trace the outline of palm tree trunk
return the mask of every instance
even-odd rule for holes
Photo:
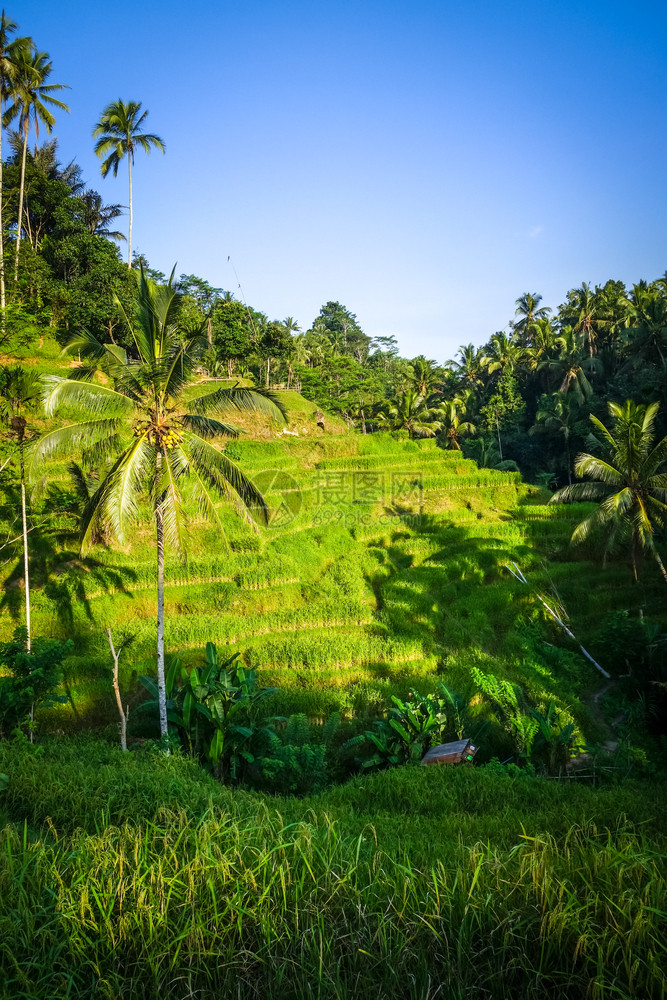
[[[497,433],[499,448],[500,460],[503,461],[502,447],[500,431],[499,425],[499,421],[497,419]]]
[[[654,557],[656,560],[666,583],[667,583],[667,571],[665,567],[659,554],[655,548],[653,552]]]
[[[23,547],[24,551],[24,579],[26,614],[26,626],[27,634],[26,649],[29,654],[31,651],[31,619],[30,596],[29,571],[28,542],[26,500],[24,459],[24,449],[23,440],[19,440],[20,462],[20,474],[22,518]]]
[[[15,259],[14,281],[16,284],[18,277],[19,253],[20,249],[24,194],[27,146],[28,132],[26,127],[24,130],[24,140],[22,156],[22,161],[20,185],[19,204]]]
[[[132,183],[132,153],[129,149],[128,154],[129,195],[129,221],[128,244],[128,269],[131,269],[132,249],[132,236],[133,214]]]
[[[161,736],[165,736],[168,731],[165,673],[164,642],[164,533],[163,516],[159,500],[155,510],[157,537],[157,645],[157,673],[160,726]]]

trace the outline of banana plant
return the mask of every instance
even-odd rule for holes
[[[170,726],[186,739],[190,752],[195,756],[205,758],[219,777],[238,781],[244,766],[255,763],[257,748],[266,744],[277,718],[268,719],[259,724],[256,719],[256,706],[262,700],[277,689],[259,687],[255,670],[245,668],[238,662],[239,652],[220,662],[215,644],[208,642],[204,664],[188,670],[175,658],[166,673],[167,717]],[[153,697],[146,707],[157,708],[157,686],[153,678],[141,677],[141,682]]]

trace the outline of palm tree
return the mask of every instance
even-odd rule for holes
[[[381,422],[388,424],[393,430],[407,429],[410,439],[417,437],[434,437],[441,427],[438,409],[429,409],[424,398],[412,390],[408,390],[393,401],[382,405],[379,414]]]
[[[585,358],[584,347],[585,342],[583,333],[578,333],[570,327],[564,327],[562,333],[554,340],[560,357],[538,362],[538,369],[555,374],[560,383],[558,391],[565,395],[572,393],[579,404],[591,398],[593,390],[587,377],[586,370],[590,373],[598,372],[601,367],[599,359],[594,357]]]
[[[25,186],[25,173],[28,137],[31,125],[34,125],[36,142],[39,137],[40,122],[50,134],[55,124],[55,117],[49,107],[55,107],[70,112],[66,104],[52,96],[53,92],[64,89],[66,85],[45,83],[52,71],[52,64],[46,52],[30,51],[23,54],[19,64],[19,75],[11,94],[12,103],[5,113],[4,123],[8,124],[18,117],[18,131],[23,137],[15,259],[14,281],[18,281],[18,269],[22,227],[23,223],[23,206]]]
[[[136,316],[130,316],[117,304],[133,336],[136,360],[114,345],[102,345],[87,332],[71,340],[65,352],[80,355],[84,363],[80,378],[46,377],[45,406],[49,417],[63,406],[79,409],[83,419],[44,435],[32,453],[33,468],[47,457],[70,456],[74,450],[84,448],[87,461],[106,466],[81,525],[81,553],[89,549],[94,531],[102,529],[122,542],[126,537],[128,525],[139,517],[139,499],[147,494],[156,528],[157,548],[157,664],[161,733],[167,732],[164,660],[164,541],[185,553],[185,518],[181,481],[187,478],[200,512],[222,527],[214,502],[216,492],[239,500],[268,522],[268,508],[260,493],[226,455],[208,442],[215,437],[239,435],[236,429],[219,418],[231,410],[262,413],[285,419],[283,407],[271,393],[239,387],[222,388],[190,398],[197,368],[208,346],[203,323],[199,331],[184,337],[176,327],[179,297],[173,283],[173,271],[168,285],[158,286],[141,272]],[[102,384],[91,380],[96,370],[106,377]]]
[[[84,223],[89,232],[93,235],[101,235],[119,240],[126,240],[125,235],[117,231],[113,231],[109,229],[110,224],[123,214],[123,206],[119,204],[104,205],[101,195],[93,190],[87,190],[79,196],[85,207],[83,218]]]
[[[442,372],[435,361],[427,359],[422,355],[413,359],[408,365],[409,379],[409,387],[420,396],[425,398],[433,394],[442,382]]]
[[[456,396],[438,406],[438,416],[441,426],[440,432],[447,442],[447,448],[461,451],[460,437],[477,434],[477,428],[472,422],[461,419],[466,416],[467,399]]]
[[[563,309],[563,313],[572,326],[575,332],[582,335],[591,357],[595,354],[597,349],[596,345],[599,334],[602,330],[610,328],[613,324],[613,319],[607,298],[597,286],[593,291],[588,283],[583,282],[580,288],[571,290],[568,294],[568,305]]]
[[[25,605],[26,612],[27,652],[31,652],[31,618],[26,492],[25,461],[25,441],[27,423],[24,413],[26,406],[40,398],[42,386],[35,372],[18,367],[6,368],[0,371],[0,415],[8,424],[18,444],[20,464],[20,480],[24,570]]]
[[[515,301],[516,308],[515,317],[521,317],[513,321],[511,325],[514,331],[519,337],[523,346],[527,346],[533,340],[535,327],[538,320],[544,320],[548,318],[551,308],[539,306],[543,296],[536,293],[525,293]]]
[[[459,346],[459,360],[451,360],[447,362],[447,367],[453,371],[464,386],[476,389],[483,384],[482,376],[488,364],[489,359],[484,355],[481,349],[477,350],[473,344]]]
[[[571,463],[570,442],[571,434],[578,417],[578,405],[572,401],[571,396],[564,396],[557,391],[550,396],[543,396],[538,403],[535,419],[536,423],[529,429],[529,434],[533,435],[542,430],[550,432],[554,431],[563,435],[565,445],[568,483],[571,484]]]
[[[627,321],[629,326],[628,332],[632,339],[632,348],[631,365],[640,366],[648,362],[664,369],[667,356],[667,302],[660,292],[660,286],[665,283],[661,280],[648,287],[636,285],[630,298],[625,299]]]
[[[488,344],[487,357],[489,375],[498,370],[513,372],[515,368],[521,365],[528,357],[527,349],[520,346],[512,337],[508,337],[503,331],[492,335]]]
[[[16,23],[9,19],[3,9],[0,19],[0,309],[2,313],[2,321],[4,325],[4,312],[6,304],[5,293],[4,249],[4,233],[2,217],[2,167],[3,163],[2,144],[3,109],[12,94],[18,82],[20,74],[20,65],[25,62],[33,44],[29,37],[14,38],[11,42],[9,38],[17,29]]]
[[[592,413],[589,418],[603,435],[605,452],[604,459],[587,454],[578,454],[574,466],[577,477],[590,476],[590,481],[568,486],[555,493],[550,502],[598,501],[598,508],[577,526],[572,536],[572,543],[585,541],[597,527],[607,527],[608,531],[605,553],[625,538],[630,537],[633,572],[637,581],[637,554],[640,547],[653,555],[667,584],[667,573],[655,543],[655,530],[667,524],[667,437],[654,444],[654,426],[659,404],[641,405],[628,400],[624,405],[609,402],[608,409],[614,423],[611,432]]]
[[[128,267],[131,268],[132,252],[133,199],[132,192],[132,166],[134,162],[135,149],[140,148],[149,154],[153,147],[165,153],[165,145],[162,139],[154,134],[139,132],[148,114],[148,110],[141,113],[141,102],[130,101],[126,103],[120,99],[107,105],[93,131],[93,138],[99,139],[95,145],[95,154],[104,159],[101,168],[102,177],[106,177],[110,170],[116,178],[120,163],[126,155],[128,160],[129,196]]]

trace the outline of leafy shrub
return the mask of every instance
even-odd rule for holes
[[[206,646],[206,660],[203,666],[194,668],[189,672],[182,667],[178,658],[173,660],[166,675],[167,711],[168,721],[185,739],[192,754],[209,762],[218,777],[239,780],[249,765],[254,763],[259,745],[270,741],[273,720],[265,720],[258,725],[255,718],[258,701],[273,693],[273,688],[259,688],[255,672],[237,663],[238,653],[223,662],[219,662],[215,645],[209,642]],[[156,709],[158,704],[157,684],[150,677],[139,678],[154,699],[146,707]]]
[[[15,630],[13,640],[0,644],[0,664],[10,669],[10,676],[0,678],[0,737],[6,737],[18,727],[25,727],[32,734],[36,709],[67,701],[66,696],[59,696],[54,693],[62,678],[62,662],[73,651],[74,645],[71,640],[61,642],[57,640],[37,637],[33,640],[31,652],[26,651],[27,632],[23,626]]]
[[[341,750],[342,755],[354,752],[358,764],[365,770],[381,769],[411,762],[419,762],[428,748],[449,740],[462,738],[464,731],[471,723],[467,705],[462,698],[450,690],[444,683],[439,682],[435,694],[423,695],[413,689],[405,702],[396,696],[391,696],[393,704],[386,718],[375,722],[372,730],[368,730],[348,741]]]

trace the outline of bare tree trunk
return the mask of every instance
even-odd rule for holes
[[[24,131],[24,143],[23,147],[20,186],[17,233],[16,240],[15,262],[14,281],[16,284],[18,277],[18,270],[23,210],[26,159],[28,134],[27,127]]]
[[[160,726],[161,736],[165,736],[168,732],[165,673],[164,640],[164,533],[163,516],[159,499],[155,510],[157,535],[157,596],[158,600],[157,617],[157,673]]]
[[[119,660],[120,652],[116,653],[113,641],[110,627],[108,625],[105,630],[107,634],[109,644],[114,664],[113,675],[113,685],[120,718],[119,728],[120,732],[121,750],[127,751],[127,716],[123,708],[120,692],[118,676],[119,672]]]
[[[132,183],[132,151],[128,149],[128,163],[129,185],[129,220],[128,243],[128,269],[131,269],[132,249],[132,236],[133,214]]]
[[[266,387],[268,390],[270,383],[270,357],[267,357],[266,374]]]
[[[499,422],[497,419],[497,431],[500,459],[502,463],[503,460],[502,447],[501,440],[499,424]]]

